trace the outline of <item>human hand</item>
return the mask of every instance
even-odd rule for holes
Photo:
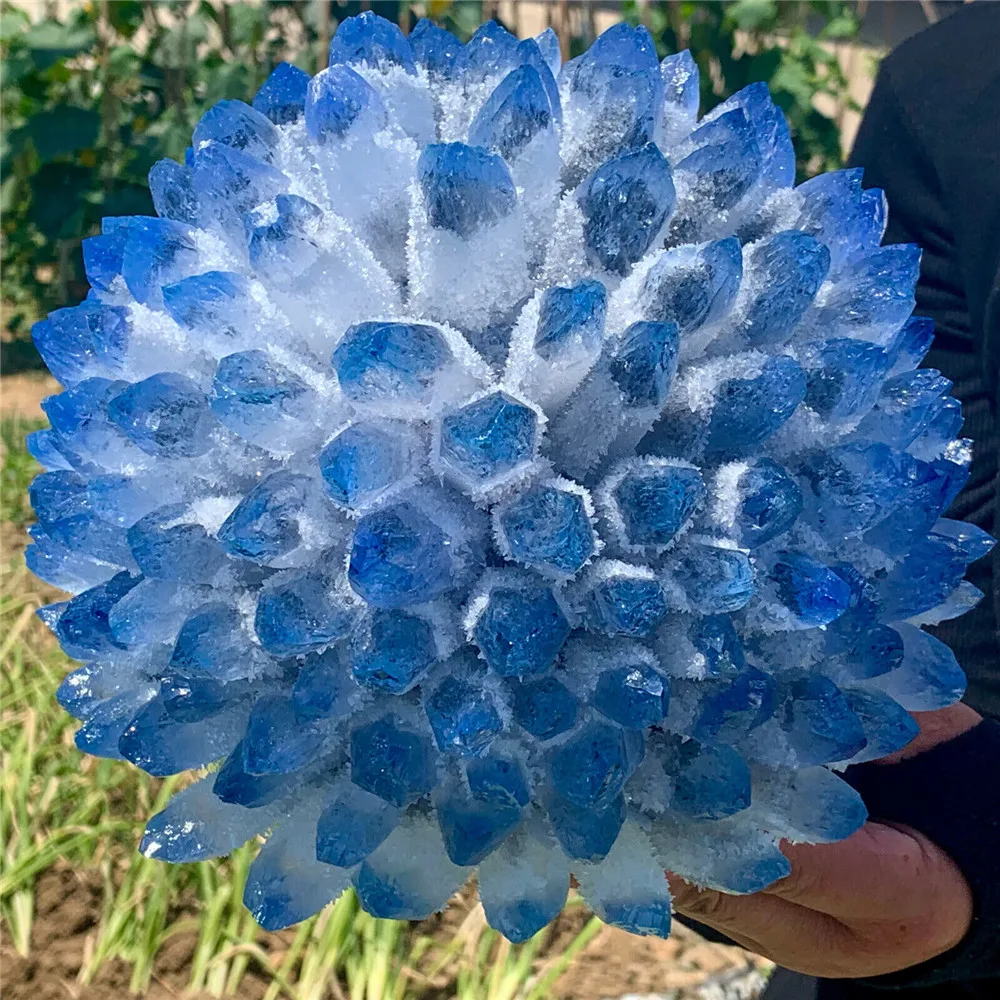
[[[780,845],[793,866],[790,874],[761,893],[740,897],[712,890],[701,890],[668,872],[675,909],[722,932],[741,945],[791,970],[826,978],[852,978],[879,975],[916,965],[952,948],[966,935],[972,916],[972,896],[964,877],[948,855],[917,831],[902,826],[870,821],[845,841],[819,845]],[[922,730],[909,747],[886,761],[905,759],[972,728],[981,718],[968,706],[958,705],[936,712],[914,714]]]

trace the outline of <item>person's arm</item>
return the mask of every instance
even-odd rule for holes
[[[988,751],[1000,755],[1000,726],[984,722],[967,706],[960,705],[938,712],[920,714],[921,735],[908,749],[909,759],[854,768],[855,775],[878,774],[869,780],[877,784],[883,774],[902,805],[921,821],[920,831],[893,815],[882,813],[846,841],[823,845],[782,845],[792,864],[792,874],[760,893],[744,897],[698,888],[668,874],[677,911],[722,933],[733,941],[795,971],[827,978],[879,977],[905,969],[915,969],[967,942],[974,924],[973,892],[953,859],[927,832],[926,812],[942,810],[954,816],[959,806],[951,792],[929,799],[924,793],[928,787],[969,788],[934,771],[951,766],[951,757],[983,743]],[[1000,797],[995,797],[994,810],[1000,823]],[[946,747],[950,748],[943,758],[933,759]],[[981,841],[980,852],[994,846]],[[932,776],[936,784],[924,784]]]

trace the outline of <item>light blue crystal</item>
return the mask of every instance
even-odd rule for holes
[[[462,75],[468,78],[482,80],[513,67],[518,44],[518,39],[495,21],[488,21],[481,24],[461,51],[459,58]]]
[[[438,659],[433,627],[425,619],[398,611],[376,610],[353,639],[352,664],[354,676],[359,683],[368,688],[399,694],[409,689],[416,681]]]
[[[513,716],[516,723],[539,740],[546,741],[570,729],[575,725],[579,709],[579,701],[556,677],[547,677],[537,680],[518,683],[513,690]]]
[[[85,238],[82,242],[82,252],[86,276],[92,288],[104,292],[110,291],[121,273],[123,258],[127,236],[127,220],[103,219],[101,235]]]
[[[69,461],[60,449],[58,435],[49,428],[29,433],[26,437],[26,448],[29,454],[47,471],[54,471],[67,470],[71,468]]]
[[[572,343],[578,339],[583,347],[590,349],[598,347],[603,334],[607,299],[607,290],[600,281],[584,280],[571,287],[554,286],[546,289],[541,298],[539,309],[539,318],[534,341],[534,350],[547,361],[554,360]]]
[[[286,190],[288,179],[282,172],[234,147],[224,143],[212,141],[197,150],[193,170],[194,189],[202,203],[209,207],[233,239],[243,240],[243,215],[263,202],[269,201]]]
[[[850,600],[850,587],[836,573],[827,566],[802,553],[792,552],[780,552],[770,570],[770,578],[774,583],[779,598],[802,625],[810,627],[827,625],[846,611]]]
[[[296,771],[311,763],[326,748],[329,736],[327,728],[322,721],[314,718],[304,718],[298,713],[296,703],[289,697],[276,695],[258,697],[254,703],[247,726],[243,743],[244,769],[251,774],[283,774]]]
[[[189,585],[168,581],[144,579],[113,606],[108,617],[111,633],[116,641],[129,648],[146,646],[153,642],[173,644],[183,623],[192,612],[212,599],[212,590],[206,586]]]
[[[248,280],[242,275],[233,272],[211,271],[187,278],[163,288],[164,306],[172,318],[182,327],[210,330],[215,333],[236,336],[239,322],[245,314],[245,305],[250,293]]]
[[[700,97],[699,88],[699,70],[689,50],[683,50],[682,52],[667,56],[660,63],[660,72],[664,87],[664,101],[667,106],[675,106],[693,121],[696,119]]]
[[[677,365],[679,342],[678,327],[673,323],[639,321],[628,327],[615,345],[608,366],[610,377],[621,392],[624,405],[628,408],[652,407],[658,409],[664,405]]]
[[[428,145],[421,154],[417,166],[418,179],[425,201],[428,220],[432,228],[448,230],[465,240],[481,230],[493,226],[512,213],[517,201],[516,191],[508,169],[502,158],[481,147],[455,142]]]
[[[209,535],[203,526],[190,518],[188,504],[178,503],[161,507],[139,519],[128,531],[128,543],[133,557],[144,575],[148,578],[186,583],[209,583],[228,561],[225,552],[217,539]]]
[[[519,677],[541,673],[551,667],[570,632],[570,625],[550,589],[542,586],[519,588],[497,586],[490,591],[487,604],[472,630],[472,637],[490,668],[502,677]]]
[[[195,722],[180,722],[168,712],[162,698],[157,696],[145,705],[124,729],[119,739],[119,749],[123,757],[154,776],[165,776],[204,766],[226,755],[239,740],[246,722],[247,704],[225,706],[216,714]]]
[[[107,582],[85,591],[70,600],[59,618],[54,630],[65,652],[75,659],[88,660],[124,647],[112,636],[107,618],[113,606],[138,584],[139,578],[126,572],[122,572],[115,575]]]
[[[140,485],[141,479],[115,474],[108,474],[92,477],[88,483],[88,496],[90,504],[95,514],[103,520],[121,527],[129,527],[146,514],[151,512],[159,505],[156,497]]]
[[[693,237],[700,229],[700,221],[689,214],[698,210],[713,209],[721,212],[733,208],[757,180],[762,168],[761,152],[749,119],[742,109],[735,108],[717,117],[701,124],[689,135],[688,142],[696,148],[676,164],[675,173],[687,175],[689,189],[686,213],[680,220],[678,236]]]
[[[250,263],[260,272],[276,266],[304,267],[311,263],[315,244],[313,236],[320,224],[323,216],[322,210],[313,203],[297,195],[278,194],[274,201],[274,212],[269,207],[259,215],[249,211],[244,218],[244,228],[248,239]]]
[[[278,133],[273,123],[262,113],[238,100],[222,100],[209,109],[195,127],[191,143],[197,154],[203,143],[212,141],[224,144],[241,151],[256,159],[267,161],[271,159],[278,142]]]
[[[388,113],[380,95],[366,80],[347,65],[332,65],[314,76],[308,86],[304,114],[307,131],[312,139],[321,144],[344,137],[353,126],[363,118],[371,122],[375,128],[382,128],[387,123]]]
[[[607,635],[645,636],[651,634],[667,615],[668,607],[660,583],[654,579],[645,579],[622,574],[602,580],[587,593],[584,611],[584,619],[587,627]]]
[[[184,277],[197,267],[198,253],[190,227],[167,219],[150,219],[135,217],[130,221],[123,253],[121,275],[129,291],[138,302],[156,308],[162,304],[162,287]]]
[[[690,636],[691,643],[705,658],[705,666],[706,676],[712,678],[722,677],[733,678],[745,669],[746,663],[744,650],[729,615],[710,615],[701,619],[696,625]]]
[[[394,67],[401,67],[410,73],[414,72],[414,59],[410,46],[398,25],[368,10],[356,16],[347,18],[339,24],[329,49],[329,65],[333,66],[340,63],[359,64],[383,70]]]
[[[855,682],[882,675],[899,666],[903,658],[903,642],[896,631],[886,626],[874,624],[860,631],[847,629],[841,636],[832,629],[827,642],[827,652],[832,654],[823,661],[822,671],[837,684],[849,685]]]
[[[311,479],[303,475],[283,471],[274,474],[258,485],[238,504],[219,529],[218,537],[224,547],[231,555],[263,562],[284,555],[298,547],[301,541],[298,518],[306,506]]]
[[[847,688],[843,692],[850,711],[860,720],[867,741],[866,745],[855,759],[860,756],[864,759],[876,759],[903,749],[919,734],[919,727],[913,716],[887,695],[877,691],[867,691],[860,688]]]
[[[786,342],[812,302],[829,269],[830,255],[827,247],[802,231],[791,230],[777,234],[755,248],[754,259],[754,282],[760,282],[761,291],[748,305],[746,313],[741,318],[738,329],[750,346],[757,347],[763,344],[780,344]]]
[[[622,729],[608,722],[592,721],[587,723],[566,742],[561,744],[552,754],[549,765],[552,782],[558,794],[572,804],[585,809],[602,810],[613,804],[618,798],[637,761],[635,749]]]
[[[502,729],[503,724],[491,694],[475,679],[464,680],[457,676],[449,676],[444,679],[426,699],[425,709],[439,749],[443,751],[452,751],[464,756],[473,756],[483,752]]]
[[[134,384],[111,399],[108,404],[108,416],[131,441],[146,453],[161,458],[190,458],[204,454],[212,446],[212,434],[215,424],[205,394],[192,379],[178,373],[169,372],[151,376]]]
[[[358,402],[382,399],[396,399],[417,402],[427,399],[433,388],[435,377],[452,359],[452,354],[441,333],[434,326],[389,322],[365,322],[349,328],[333,355],[332,361],[342,390],[351,399]]]
[[[670,572],[682,587],[693,610],[706,614],[714,614],[738,610],[748,602],[755,592],[754,570],[747,555],[738,550],[704,545],[692,545],[679,554],[675,560],[670,561]]]
[[[996,540],[985,531],[972,522],[943,518],[933,523],[933,535],[946,539],[961,552],[967,562],[972,563],[988,554],[996,544]]]
[[[891,377],[884,384],[880,395],[873,408],[859,425],[856,433],[871,440],[881,441],[898,450],[904,450],[930,425],[944,405],[952,382],[933,369],[918,369]]]
[[[675,323],[682,338],[700,327],[721,319],[732,306],[741,283],[743,266],[740,242],[735,236],[691,248],[687,247],[670,250],[659,258],[650,270],[643,285],[642,299],[645,316],[658,321]]]
[[[898,562],[879,583],[879,597],[882,604],[883,620],[891,622],[906,619],[932,608],[945,600],[963,578],[968,560],[961,546],[942,536],[932,535],[915,543],[903,559]]]
[[[279,656],[297,655],[311,651],[346,636],[356,622],[358,610],[348,598],[336,590],[322,570],[293,570],[271,579],[260,594],[255,614],[255,629],[262,646],[269,652]]]
[[[452,75],[462,44],[452,33],[440,27],[427,18],[420,18],[410,33],[408,38],[416,63],[426,68],[432,77],[448,78]]]
[[[675,191],[669,164],[654,144],[650,142],[633,151],[625,152],[601,165],[579,188],[577,199],[584,218],[584,237],[588,258],[594,266],[622,275],[650,249],[674,207]]]
[[[119,746],[121,735],[134,717],[155,693],[155,687],[142,685],[137,688],[120,693],[103,702],[94,709],[75,734],[74,741],[79,750],[97,757],[119,760],[123,759]]]
[[[309,653],[304,656],[291,692],[291,697],[297,717],[301,719],[339,719],[348,714],[357,705],[359,692],[340,647],[332,647],[321,652]]]
[[[627,544],[639,546],[657,546],[669,544],[706,497],[706,489],[699,470],[685,466],[641,467],[641,466],[625,474],[613,492],[618,514],[622,518]]]
[[[634,662],[624,664],[602,671],[598,678],[591,700],[597,710],[620,725],[632,729],[643,729],[661,722],[667,712],[669,704],[669,680],[640,658]]]
[[[530,488],[500,513],[500,525],[514,559],[529,566],[560,576],[573,576],[593,554],[595,547],[594,536],[582,495],[543,485]]]
[[[316,834],[316,856],[319,861],[342,868],[350,868],[361,862],[382,844],[399,823],[400,811],[396,806],[352,783],[338,786],[325,805],[318,822]]]
[[[717,455],[735,455],[744,454],[760,445],[788,420],[806,394],[806,379],[802,368],[792,358],[781,356],[766,361],[759,375],[753,378],[731,378],[719,387],[709,426],[707,447],[710,452]]]
[[[129,335],[129,322],[125,310],[117,307],[106,307],[89,300],[78,306],[57,310],[32,327],[33,342],[51,372],[65,385],[70,385],[83,379],[94,364],[103,362],[114,368],[121,363],[127,347]]]
[[[447,415],[442,420],[440,436],[440,452],[442,460],[446,465],[473,480],[485,481],[509,472],[531,460],[534,456],[538,419],[535,411],[502,392],[495,392]]]
[[[433,770],[432,748],[424,737],[404,727],[397,717],[388,714],[373,722],[354,729],[350,738],[351,778],[354,784],[388,802],[401,808],[430,792],[436,780]]]
[[[263,660],[260,651],[254,647],[242,624],[242,618],[235,608],[217,601],[203,606],[185,620],[177,636],[170,662],[171,668],[184,675],[194,677],[204,675],[221,680],[233,679],[253,670]]]
[[[149,171],[148,182],[154,206],[158,216],[190,226],[196,226],[200,223],[201,214],[190,168],[170,159],[163,159],[156,162]]]
[[[414,505],[403,502],[385,507],[360,519],[354,534],[348,574],[351,586],[371,605],[381,608],[395,608],[424,603],[444,593],[453,586],[454,575],[449,539],[441,529]]]
[[[210,404],[212,411],[222,424],[239,433],[246,433],[265,428],[310,391],[305,382],[284,366],[270,358],[264,351],[253,350],[228,355],[220,361],[213,380],[213,397]]]
[[[886,349],[894,372],[900,372],[916,368],[930,348],[934,337],[934,323],[931,318],[920,316],[912,316],[903,325]]]
[[[470,128],[469,145],[483,147],[502,156],[509,162],[515,161],[536,135],[552,127],[553,115],[547,92],[537,71],[530,66],[522,66],[509,74],[493,92],[478,113]]]
[[[544,53],[537,37],[533,39],[525,39],[520,42],[514,52],[514,59],[518,67],[530,68],[537,74],[548,99],[548,105],[553,119],[558,123],[562,122],[562,110],[560,93],[553,69]]]
[[[258,91],[252,102],[253,109],[269,118],[275,125],[285,125],[293,123],[303,117],[310,76],[299,68],[286,62],[281,62],[275,68]]]
[[[803,508],[803,497],[802,490],[788,472],[771,459],[761,458],[752,464],[739,479],[740,499],[736,517],[736,525],[740,533],[741,541],[746,545],[755,547],[787,531],[796,521]]]
[[[217,714],[226,707],[246,698],[249,693],[247,685],[240,682],[225,684],[211,677],[189,677],[176,673],[168,673],[160,677],[159,698],[162,702],[164,712],[173,721],[185,723],[200,722]],[[225,755],[232,749],[228,745]]]

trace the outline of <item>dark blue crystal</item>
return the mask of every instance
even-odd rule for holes
[[[851,594],[848,584],[827,566],[802,553],[792,552],[780,552],[770,571],[770,578],[774,581],[779,599],[788,607],[802,624],[810,627],[827,625],[846,611],[849,605]]]
[[[440,683],[426,700],[425,709],[438,746],[443,751],[454,751],[463,756],[474,756],[485,750],[504,726],[491,695],[475,681],[466,681],[457,676],[448,676]]]
[[[308,652],[341,638],[349,632],[356,620],[356,610],[345,598],[334,590],[329,579],[319,571],[297,571],[289,575],[281,577],[261,593],[255,613],[255,629],[262,646],[269,652],[279,656],[290,656]]]
[[[603,334],[606,311],[607,293],[605,286],[599,281],[586,279],[571,287],[554,286],[546,289],[541,298],[539,310],[539,319],[534,342],[535,351],[545,360],[557,358],[571,338],[579,337],[586,347],[592,349],[598,345]]]
[[[223,333],[235,336],[236,329],[243,316],[243,307],[250,297],[249,283],[245,277],[233,272],[212,271],[186,278],[163,288],[164,305],[171,317],[182,327],[206,329],[215,334]]]
[[[656,546],[668,544],[704,500],[706,489],[700,473],[697,469],[681,466],[667,466],[660,468],[639,468],[628,472],[614,489],[614,498],[624,525],[626,540],[630,545],[645,545]]]
[[[758,459],[739,479],[739,488],[741,497],[736,516],[736,525],[740,533],[741,540],[746,546],[755,547],[783,533],[794,524],[802,510],[803,498],[801,489],[787,471],[769,458]]]
[[[269,161],[278,142],[278,133],[274,125],[265,115],[240,101],[234,100],[222,100],[215,104],[204,114],[195,127],[192,139],[192,146],[197,152],[202,144],[213,141],[230,146],[260,160]]]
[[[298,520],[305,506],[310,479],[305,476],[281,470],[268,477],[243,498],[218,530],[218,538],[231,555],[259,561],[266,561],[291,552],[301,543]]]
[[[538,418],[534,410],[502,392],[495,392],[447,415],[442,420],[440,442],[440,456],[448,466],[473,479],[487,480],[510,471],[532,459],[534,455]]]
[[[802,361],[806,372],[807,388],[805,403],[825,419],[843,419],[865,413],[875,401],[890,364],[890,358],[882,348],[876,344],[849,338],[835,338],[810,345],[802,352]]]
[[[713,614],[738,610],[748,602],[755,591],[754,571],[748,557],[741,551],[713,546],[695,545],[687,548],[669,563],[670,572],[683,588],[693,609],[703,614]]]
[[[437,804],[437,814],[443,840],[449,857],[456,864],[465,866],[477,864],[495,849],[521,821],[521,810],[518,806],[504,802],[476,799],[457,789],[450,794],[444,795]]]
[[[497,803],[502,805],[524,807],[528,805],[530,798],[530,793],[523,769],[517,761],[500,756],[488,755],[467,760],[465,766],[466,775],[472,795],[481,801]]]
[[[777,684],[772,676],[750,666],[730,681],[715,684],[706,694],[702,701],[701,711],[693,727],[692,735],[703,741],[717,740],[721,743],[731,743],[774,716],[778,706]]]
[[[432,227],[447,230],[467,240],[482,228],[494,225],[513,212],[517,198],[516,191],[507,167],[502,158],[481,147],[457,143],[429,144],[422,152],[417,164],[418,178],[425,200],[428,219]]]
[[[293,792],[295,786],[287,774],[275,774],[255,775],[245,771],[244,760],[244,747],[242,741],[233,750],[216,775],[213,787],[214,794],[225,803],[241,805],[247,808],[258,808],[272,803]]]
[[[450,542],[441,529],[411,503],[397,503],[367,515],[359,521],[354,536],[348,573],[351,586],[371,605],[381,608],[395,608],[428,602],[451,588],[453,581]]]
[[[463,44],[450,32],[440,27],[428,18],[421,18],[407,37],[417,64],[424,66],[432,76],[451,77],[456,61]]]
[[[663,407],[677,366],[679,342],[678,327],[673,323],[639,321],[628,327],[615,345],[609,363],[609,375],[621,393],[624,404],[627,408]]]
[[[644,636],[651,634],[667,615],[668,607],[660,583],[654,579],[646,579],[619,574],[600,581],[588,592],[584,612],[587,627],[608,635]]]
[[[281,695],[265,696],[254,702],[243,743],[244,767],[251,774],[283,774],[293,772],[311,763],[323,748],[327,737],[326,730],[313,719],[299,717],[292,699]]]
[[[637,150],[624,153],[603,164],[582,184],[577,194],[577,199],[584,217],[584,236],[588,257],[594,265],[622,275],[649,250],[674,207],[675,193],[669,164],[654,144],[650,142]]]
[[[304,71],[286,62],[281,62],[275,68],[258,91],[252,103],[254,109],[264,115],[276,125],[290,124],[303,117],[310,76]]]
[[[607,855],[617,838],[625,819],[625,808],[624,797],[619,794],[608,803],[599,807],[589,806],[585,807],[556,795],[550,796],[546,803],[546,810],[560,844],[568,857],[592,861],[600,861]]]
[[[643,729],[661,722],[666,714],[669,704],[669,680],[645,662],[638,660],[628,663],[605,670],[599,675],[591,700],[595,708],[614,722],[631,729]]]
[[[729,615],[710,615],[702,618],[696,623],[690,637],[692,644],[705,658],[705,670],[707,678],[734,677],[745,669],[746,665],[744,650]]]
[[[735,750],[725,744],[699,741],[666,734],[653,741],[652,752],[674,785],[670,803],[670,809],[693,819],[714,820],[735,814],[748,807],[751,800],[751,776],[749,766]]]
[[[832,681],[819,675],[808,675],[784,683],[779,690],[780,707],[776,716],[801,767],[849,759],[866,745],[866,736],[860,721],[850,708],[843,694]]]
[[[549,740],[575,725],[579,709],[579,701],[557,678],[549,677],[534,681],[521,682],[513,688],[513,709],[514,721],[539,740]]]
[[[376,425],[356,422],[338,434],[319,454],[319,466],[329,495],[338,504],[353,510],[372,501],[406,473],[408,456],[405,444],[399,437]]]
[[[548,486],[537,486],[524,493],[500,514],[500,523],[514,559],[525,564],[564,576],[574,575],[593,554],[595,545],[594,537],[583,499],[580,495]]]
[[[485,102],[470,127],[469,145],[483,147],[502,156],[510,162],[514,161],[537,134],[552,127],[553,115],[548,95],[537,70],[530,66],[521,66],[506,76]]]
[[[316,839],[316,856],[319,861],[339,867],[350,868],[362,861],[384,842],[397,825],[401,814],[394,805],[364,790],[353,782],[336,790],[326,804],[317,824]]]
[[[379,94],[365,79],[347,65],[339,64],[322,71],[312,78],[308,86],[304,112],[306,127],[311,138],[321,144],[333,138],[342,138],[363,115],[371,119],[376,127],[382,127],[388,122],[388,113]]]
[[[425,400],[432,389],[435,375],[452,360],[451,352],[441,333],[434,326],[388,322],[365,322],[349,328],[334,353],[332,360],[341,388],[350,399],[360,402],[386,398],[418,401]]]
[[[298,719],[338,718],[348,714],[355,704],[358,690],[339,647],[334,647],[320,652],[307,654],[303,659],[292,689],[291,698]]]
[[[423,737],[405,728],[395,716],[388,714],[376,721],[356,729],[351,733],[351,777],[353,782],[363,789],[401,808],[430,792],[437,780],[434,772],[431,745]]]
[[[358,682],[368,688],[398,694],[408,689],[437,659],[437,650],[432,626],[426,620],[403,612],[378,610],[374,612],[366,625],[355,638],[352,656],[353,673]]]
[[[474,625],[472,637],[491,669],[503,677],[524,676],[543,672],[552,666],[570,631],[570,626],[551,590],[545,587],[509,588],[500,586],[491,589],[486,607]]]
[[[574,805],[587,809],[593,807],[597,810],[602,810],[613,804],[620,794],[634,763],[624,731],[611,723],[592,721],[554,751],[550,760],[550,774],[556,791]]]
[[[143,574],[148,578],[189,583],[209,583],[227,561],[226,554],[217,539],[210,536],[203,526],[189,517],[187,504],[170,504],[157,509],[141,518],[128,529],[128,541],[132,555]]]

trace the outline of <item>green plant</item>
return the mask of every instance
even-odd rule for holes
[[[852,5],[842,0],[676,0],[648,3],[626,0],[624,13],[634,23],[644,22],[653,35],[661,56],[689,48],[700,69],[703,113],[748,84],[760,81],[767,82],[776,103],[781,107],[790,121],[800,179],[842,166],[839,122],[815,107],[816,97],[825,96],[839,109],[857,107],[850,99],[847,80],[832,45],[856,39],[860,25]]]

